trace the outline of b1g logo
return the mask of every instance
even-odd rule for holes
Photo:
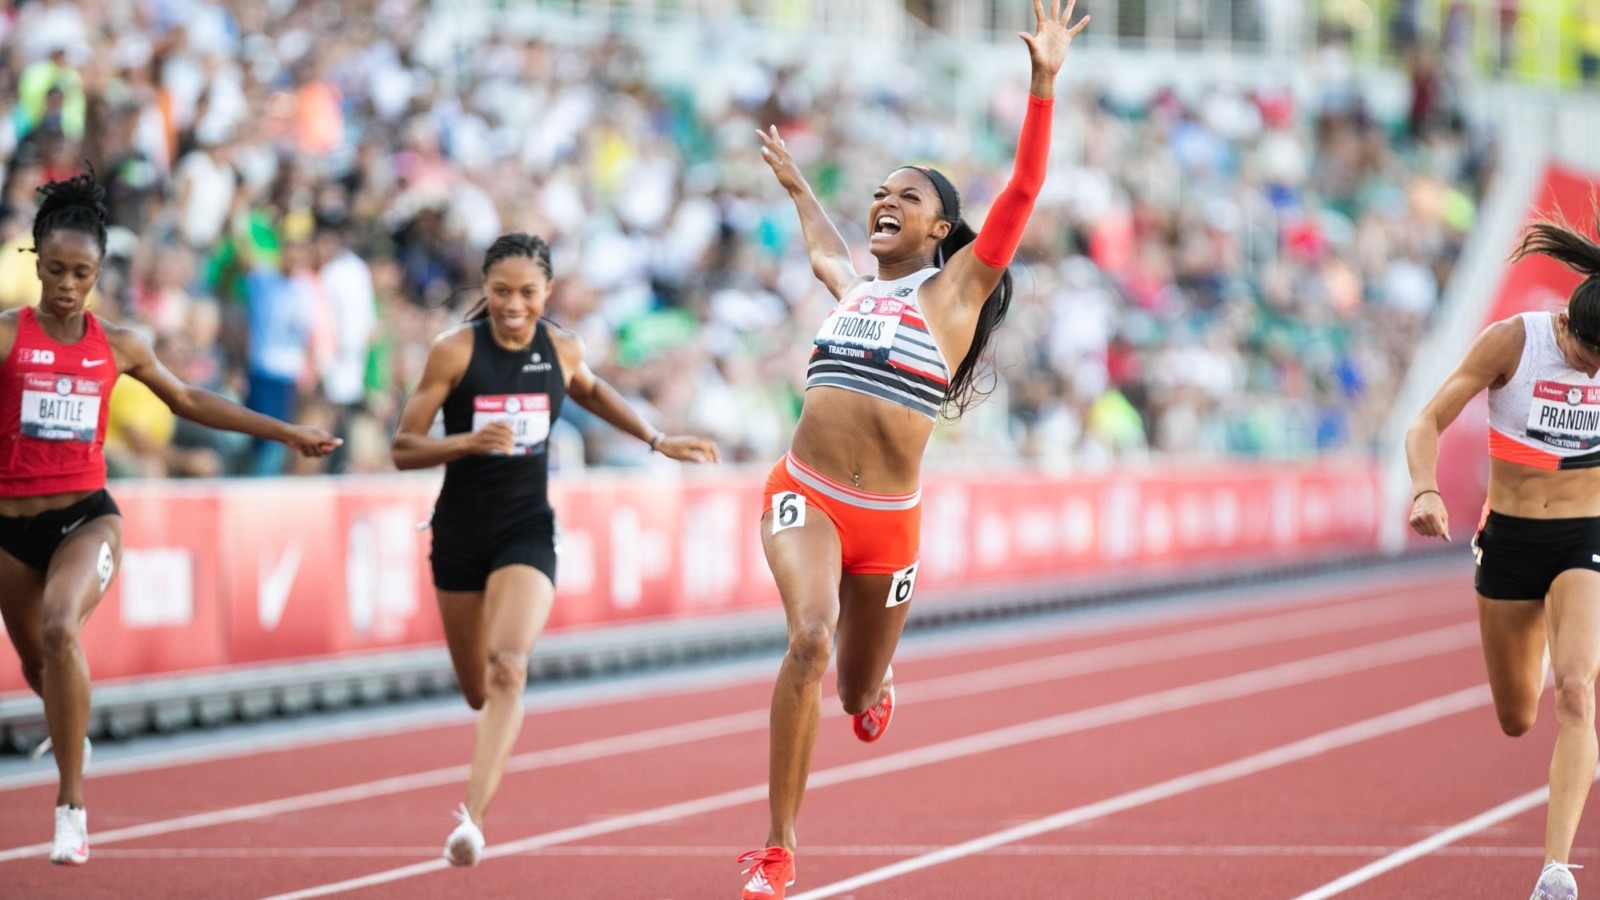
[[[56,359],[53,350],[47,349],[24,348],[19,351],[19,362],[43,365],[53,365]]]

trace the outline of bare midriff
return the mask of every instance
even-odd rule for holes
[[[913,492],[920,487],[920,465],[934,423],[922,415],[879,398],[837,388],[820,386],[809,389],[790,450],[801,461],[839,483],[872,493],[901,494]]]
[[[1488,493],[1490,509],[1501,514],[1523,518],[1550,519],[1600,516],[1600,467],[1563,470],[1546,470],[1492,458]]]

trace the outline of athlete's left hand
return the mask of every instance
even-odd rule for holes
[[[657,451],[669,458],[680,461],[698,463],[720,463],[720,453],[716,444],[712,441],[697,436],[664,436],[657,444]]]
[[[320,428],[304,426],[293,426],[282,443],[306,457],[318,458],[326,456],[343,444],[343,440],[335,437]]]
[[[1050,0],[1050,10],[1047,16],[1042,0],[1033,0],[1037,22],[1036,34],[1030,35],[1025,32],[1018,34],[1029,48],[1031,60],[1035,69],[1044,71],[1052,76],[1060,70],[1069,46],[1091,20],[1087,15],[1074,26],[1068,27],[1076,5],[1076,0],[1067,0],[1065,10],[1061,11],[1061,0]]]

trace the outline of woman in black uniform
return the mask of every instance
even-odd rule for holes
[[[443,854],[454,865],[475,866],[484,846],[483,819],[521,725],[529,653],[552,608],[555,573],[554,516],[548,500],[547,438],[565,397],[671,459],[690,462],[719,462],[718,448],[710,441],[690,436],[668,436],[652,428],[584,364],[581,338],[542,320],[552,281],[550,249],[540,237],[516,233],[501,236],[488,248],[483,267],[485,298],[465,323],[439,336],[432,346],[418,386],[406,404],[391,452],[398,469],[419,469],[445,463],[446,474],[433,517],[432,571],[444,630],[461,691],[479,716],[466,800],[456,814],[461,822],[449,837]],[[429,431],[442,408],[445,435],[433,436]]]

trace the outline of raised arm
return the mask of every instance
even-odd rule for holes
[[[1521,318],[1500,321],[1486,329],[1473,344],[1461,362],[1411,424],[1406,434],[1405,447],[1414,498],[1409,522],[1418,535],[1448,537],[1448,516],[1443,500],[1437,489],[1436,472],[1440,435],[1458,416],[1467,403],[1483,389],[1504,384],[1515,373],[1525,341],[1525,331]]]
[[[1011,177],[993,204],[975,241],[951,256],[938,280],[944,283],[933,289],[940,292],[954,291],[958,303],[980,306],[998,283],[1015,254],[1045,178],[1048,162],[1055,80],[1073,40],[1091,20],[1087,16],[1069,28],[1076,0],[1068,0],[1064,12],[1060,8],[1060,0],[1052,0],[1048,15],[1039,0],[1034,0],[1037,23],[1036,34],[1019,34],[1029,48],[1032,71],[1030,94]]]
[[[613,387],[595,375],[583,358],[583,341],[574,333],[552,327],[550,333],[567,380],[566,389],[569,398],[617,429],[646,443],[653,450],[675,460],[699,463],[720,461],[720,453],[715,443],[706,439],[688,435],[667,435],[655,429],[637,413]]]
[[[402,470],[426,468],[446,463],[469,455],[499,453],[508,455],[516,448],[511,426],[502,421],[493,422],[475,432],[434,437],[430,432],[435,419],[451,390],[463,377],[471,358],[472,336],[470,329],[459,328],[442,335],[432,343],[419,384],[404,406],[398,428],[391,445],[391,457],[397,468]]]
[[[774,125],[767,131],[756,131],[763,144],[761,153],[780,184],[790,196],[797,209],[813,272],[835,298],[841,298],[864,277],[854,270],[848,247],[816,198],[808,183],[788,152]]]
[[[293,425],[248,409],[213,392],[186,384],[175,376],[162,364],[145,338],[134,332],[108,325],[106,329],[122,373],[142,382],[178,416],[214,428],[281,442],[307,457],[323,457],[331,452],[343,442],[318,428]]]

